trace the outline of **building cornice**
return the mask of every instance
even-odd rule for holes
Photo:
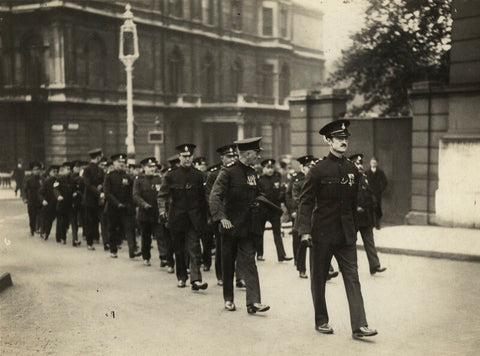
[[[252,40],[234,36],[228,31],[228,35],[220,34],[206,31],[196,28],[188,28],[175,24],[170,24],[158,19],[147,18],[145,15],[152,15],[143,9],[137,8],[133,8],[135,15],[135,23],[144,25],[156,27],[168,30],[200,36],[229,43],[234,43],[257,48],[289,50],[299,57],[320,60],[324,60],[323,52],[314,49],[310,49],[303,47],[299,48],[291,43],[283,43],[282,39],[278,38],[264,38],[260,36],[248,35]],[[117,4],[111,5],[112,9],[117,9],[119,12],[108,11],[87,5],[79,5],[78,3],[66,0],[53,0],[39,3],[19,5],[15,5],[8,7],[0,7],[0,11],[16,14],[32,12],[38,10],[45,10],[63,8],[106,17],[123,21],[123,8]],[[159,12],[155,12],[158,16],[162,16]],[[212,28],[208,25],[207,28]]]

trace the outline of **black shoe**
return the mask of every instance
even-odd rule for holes
[[[168,263],[167,262],[165,259],[160,259],[160,267],[162,268],[166,267]]]
[[[134,258],[137,257],[142,256],[142,253],[140,252],[136,252],[132,254],[130,254],[130,258]]]
[[[94,251],[95,249],[96,248],[92,246],[94,245],[87,245],[87,250]]]
[[[370,330],[367,326],[363,326],[358,329],[353,331],[352,336],[355,339],[360,339],[364,337],[368,337],[377,335],[378,334],[377,330],[371,329]]]
[[[72,245],[73,247],[77,247],[81,245],[81,242],[79,241],[73,241]]]
[[[180,288],[185,288],[186,286],[186,285],[185,281],[181,280],[179,280],[177,284],[177,287]]]
[[[211,270],[209,269],[212,267],[208,266],[204,266],[203,269],[203,271],[207,272]]]
[[[262,256],[257,256],[257,261],[265,261],[265,258]]]
[[[339,272],[337,271],[333,271],[335,272],[329,272],[329,273],[327,277],[327,281],[333,278],[336,278],[339,274]]]
[[[231,311],[235,311],[236,309],[236,308],[235,304],[231,301],[225,301],[225,302],[224,306],[226,310]]]
[[[246,288],[246,283],[242,280],[238,280],[236,283],[236,287],[239,288]]]
[[[285,256],[281,258],[280,257],[279,262],[285,261],[289,261],[293,259],[293,257],[289,257]]]
[[[110,246],[107,242],[105,245],[104,243],[104,251],[110,251]]]
[[[385,271],[388,268],[384,267],[379,267],[375,268],[376,269],[370,271],[370,274],[373,275],[376,273],[380,273]]]
[[[64,239],[61,240],[62,244],[66,245],[64,244],[66,244],[66,240]]]
[[[306,272],[300,272],[299,275],[300,278],[307,279],[308,277],[306,274]]]
[[[265,312],[269,310],[270,308],[270,306],[264,304],[258,303],[253,303],[255,304],[247,305],[247,312],[250,314],[254,314],[258,312]]]
[[[327,323],[325,323],[323,324],[315,327],[315,328],[317,331],[323,334],[333,334],[334,332],[333,328]]]
[[[199,281],[195,281],[191,286],[192,291],[205,290],[208,288],[208,283],[204,282],[203,283]]]

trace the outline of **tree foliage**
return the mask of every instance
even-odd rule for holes
[[[407,115],[409,111],[407,91],[412,87],[412,83],[423,80],[448,81],[448,61],[450,47],[452,18],[452,0],[368,0],[369,4],[367,9],[365,26],[357,33],[352,36],[353,44],[342,53],[342,57],[337,63],[337,68],[331,75],[327,82],[329,86],[347,85],[351,94],[363,97],[363,103],[352,107],[351,115],[359,115],[376,111],[383,115]]]

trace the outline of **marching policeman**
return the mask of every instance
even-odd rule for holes
[[[121,243],[122,236],[126,236],[129,250],[129,257],[132,258],[142,255],[136,251],[135,228],[135,208],[133,200],[133,183],[126,171],[126,154],[116,154],[111,156],[114,169],[106,175],[103,187],[105,193],[106,203],[106,214],[108,218],[108,222],[111,258],[117,258],[118,247]]]
[[[104,178],[104,172],[98,165],[103,155],[103,151],[99,148],[89,151],[88,153],[90,157],[90,162],[83,172],[84,186],[85,191],[84,191],[82,203],[84,207],[84,226],[88,250],[95,250],[93,244],[94,240],[99,240],[99,206],[105,196],[102,190]]]
[[[259,144],[262,137],[257,137],[248,139],[236,141],[239,152],[239,161],[231,163],[222,168],[214,184],[210,197],[210,208],[213,221],[219,222],[222,235],[222,270],[224,306],[229,312],[237,309],[234,303],[233,278],[236,258],[238,258],[238,267],[246,283],[247,313],[252,314],[269,310],[269,306],[261,303],[260,288],[257,267],[255,263],[255,256],[256,250],[255,241],[262,233],[261,221],[258,217],[259,203],[256,199],[259,195],[256,174],[252,166],[259,159],[261,149]]]
[[[137,213],[137,220],[140,226],[141,234],[141,247],[142,257],[146,266],[150,266],[152,236],[158,240],[159,230],[160,227],[158,222],[159,218],[157,199],[159,184],[159,180],[155,185],[157,177],[154,174],[157,167],[157,162],[155,157],[149,157],[142,160],[140,163],[143,167],[144,173],[137,176],[134,181],[133,188],[133,199],[138,208]]]
[[[37,217],[40,211],[42,204],[42,200],[40,195],[39,190],[41,186],[41,177],[40,179],[41,171],[41,166],[39,162],[33,162],[29,165],[32,173],[29,177],[24,180],[23,193],[24,191],[24,201],[27,205],[29,220],[30,232],[31,236],[34,236],[36,225]]]
[[[187,272],[187,266],[185,260],[185,249],[187,249],[190,259],[190,276],[191,288],[195,291],[207,289],[208,284],[202,281],[202,276],[200,271],[201,257],[200,238],[204,231],[206,221],[204,212],[207,206],[206,205],[204,191],[204,181],[202,173],[192,167],[192,157],[196,145],[188,143],[176,147],[181,166],[166,173],[160,192],[160,196],[164,201],[169,199],[170,203],[168,211],[168,226],[173,239],[176,264],[176,273],[178,281],[177,287],[184,288],[188,277]]]
[[[83,162],[77,161],[72,162],[71,169],[72,171],[70,176],[72,184],[72,219],[71,221],[72,235],[79,245],[82,242],[78,238],[78,230],[80,225],[82,224],[81,211],[82,193],[84,189],[83,184],[83,179],[80,175],[81,167]]]
[[[264,174],[258,179],[259,192],[275,205],[280,206],[282,202],[285,202],[285,190],[281,183],[282,176],[274,171],[275,159],[268,159],[261,162]],[[287,257],[284,247],[281,235],[281,211],[275,210],[268,208],[261,208],[262,226],[265,231],[265,224],[268,220],[272,227],[273,235],[277,253],[277,258],[279,262],[292,260],[294,257]],[[264,260],[264,232],[257,241],[257,258],[260,262]]]
[[[51,232],[53,222],[56,217],[56,200],[53,189],[53,186],[57,178],[59,167],[58,165],[52,165],[48,167],[47,172],[47,177],[43,181],[39,192],[42,199],[42,207],[40,213],[41,235],[47,241]]]
[[[220,147],[216,150],[220,155],[221,163],[208,168],[208,173],[205,185],[205,195],[207,202],[209,202],[209,198],[214,184],[222,167],[228,165],[236,160],[236,146],[232,144]],[[215,237],[216,252],[215,261],[215,271],[218,285],[223,285],[222,268],[222,251],[221,236],[219,230],[218,222],[213,222],[210,212],[209,213],[209,225],[206,230],[211,229]]]
[[[58,177],[53,185],[53,189],[56,200],[56,212],[57,216],[56,235],[56,241],[66,244],[66,237],[68,228],[74,217],[73,213],[73,181],[70,176],[70,162],[65,162],[60,167]],[[80,244],[75,230],[72,235],[72,244],[75,248]]]
[[[329,318],[325,298],[325,288],[332,256],[335,256],[341,270],[349,303],[352,337],[359,338],[376,335],[378,331],[368,328],[358,274],[356,242],[357,220],[357,196],[360,174],[354,164],[345,158],[344,154],[348,147],[348,139],[350,135],[347,129],[350,123],[348,120],[336,120],[324,126],[318,133],[324,136],[330,147],[330,151],[327,157],[311,168],[305,179],[305,183],[300,196],[298,212],[298,229],[302,242],[311,246],[310,257],[311,288],[315,313],[315,327],[318,332],[326,334],[332,334],[333,330],[329,323]]]
[[[374,207],[374,194],[371,188],[363,167],[363,154],[354,154],[348,158],[354,163],[361,174],[359,185],[357,213],[358,215],[358,226],[368,260],[371,274],[380,273],[385,271],[387,267],[381,267],[374,241],[373,228],[375,226]]]

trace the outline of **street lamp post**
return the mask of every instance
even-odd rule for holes
[[[120,39],[119,58],[125,66],[126,76],[127,108],[127,134],[125,142],[127,147],[127,154],[129,161],[135,161],[134,125],[133,107],[132,78],[133,64],[139,57],[137,32],[135,23],[133,21],[133,15],[130,4],[125,5],[125,13],[123,14],[124,22],[120,29]]]

